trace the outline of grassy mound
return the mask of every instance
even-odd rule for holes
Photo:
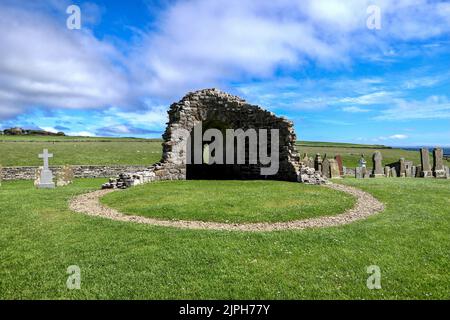
[[[289,221],[341,213],[355,204],[355,198],[341,192],[321,187],[281,181],[164,181],[149,184],[106,195],[101,201],[106,205],[117,209],[126,214],[143,216],[164,219],[210,221],[232,223],[255,222],[268,222]]]

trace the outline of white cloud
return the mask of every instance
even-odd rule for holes
[[[7,6],[0,5],[0,118],[10,117],[39,106],[54,108],[96,108],[124,102],[128,95],[128,87],[126,78],[118,70],[110,60],[120,58],[114,47],[98,40],[87,30],[68,30],[63,22],[58,23],[39,11],[27,11]]]
[[[394,47],[398,42],[429,38],[448,34],[450,29],[449,16],[450,4],[424,0],[377,1],[382,13],[382,31],[376,32],[366,29],[367,7],[374,1],[364,0],[289,0],[271,1],[249,0],[193,0],[169,3],[158,16],[150,32],[143,28],[137,31],[141,37],[127,48],[119,48],[98,39],[85,27],[80,31],[68,31],[61,19],[57,21],[38,7],[23,4],[23,10],[0,4],[0,118],[12,117],[37,106],[52,108],[108,108],[122,106],[138,108],[133,98],[176,99],[188,90],[223,85],[230,82],[271,78],[281,66],[298,70],[305,64],[314,63],[319,69],[350,65],[354,59],[365,58],[398,59],[399,53]],[[381,89],[374,92],[363,92],[358,96],[332,100],[331,103],[348,105],[347,113],[359,111],[356,106],[390,102],[394,97]],[[128,117],[137,123],[162,121],[161,111],[133,111]],[[328,105],[328,99],[299,96],[294,108],[322,107]],[[85,12],[93,24],[99,21],[101,10],[95,6],[87,6]],[[269,102],[276,99],[273,94],[260,98]],[[374,83],[358,83],[362,87],[379,84],[376,78]],[[128,56],[125,61],[118,51]],[[285,95],[285,99],[296,99]],[[58,10],[64,7],[58,3]],[[124,71],[117,67],[117,61]],[[410,87],[418,84],[410,82]]]
[[[388,139],[393,139],[397,140],[406,139],[408,138],[408,136],[403,134],[395,134],[390,136],[389,135]]]
[[[371,110],[361,108],[356,106],[353,106],[349,107],[344,107],[343,106],[342,111],[352,113],[363,113],[368,112]]]
[[[431,96],[426,99],[421,101],[413,100],[395,99],[393,107],[383,110],[379,115],[374,118],[376,120],[389,120],[391,121],[410,120],[450,119],[450,100],[445,96]]]
[[[67,132],[66,134],[70,136],[74,136],[87,137],[93,137],[97,136],[93,133],[86,131],[80,131],[76,132]]]

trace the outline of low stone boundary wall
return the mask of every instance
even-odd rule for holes
[[[75,178],[106,178],[115,177],[121,173],[126,172],[133,173],[142,171],[149,168],[151,166],[139,166],[117,165],[104,166],[96,165],[73,165],[74,175]],[[4,181],[13,180],[34,180],[37,166],[23,166],[19,167],[2,167],[0,170],[1,177]],[[64,166],[49,166],[55,176]]]

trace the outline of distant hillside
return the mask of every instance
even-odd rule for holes
[[[15,128],[11,128],[0,131],[0,134],[4,135],[13,136],[65,136],[65,132],[58,132],[56,133],[43,130],[25,129],[18,127],[13,127]]]

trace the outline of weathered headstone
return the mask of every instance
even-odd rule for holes
[[[420,166],[416,166],[416,176],[414,177],[420,178],[418,177],[422,177],[422,166],[418,165]]]
[[[384,173],[385,177],[390,177],[391,175],[391,171],[389,166],[385,166],[384,169]]]
[[[331,159],[329,160],[330,178],[341,178],[341,175],[338,163],[335,159]]]
[[[42,154],[39,154],[39,158],[43,159],[44,162],[44,166],[40,168],[39,173],[39,180],[35,183],[38,189],[39,188],[50,189],[55,188],[55,184],[53,181],[53,175],[48,165],[48,160],[53,157],[53,154],[48,153],[48,149],[44,149]]]
[[[411,177],[414,177],[412,178],[416,177],[417,173],[417,167],[413,165],[411,169]]]
[[[404,158],[400,158],[399,163],[399,176],[402,177],[406,177],[406,171],[405,160]]]
[[[2,167],[0,164],[0,187],[2,184],[2,178],[3,176],[2,171]]]
[[[340,154],[339,154],[335,156],[335,159],[338,165],[340,176],[344,176],[344,170],[342,158]]]
[[[363,178],[370,178],[371,176],[371,174],[369,170],[365,167],[362,168]]]
[[[330,169],[330,160],[325,156],[324,160],[322,162],[322,175],[327,178],[331,178]]]
[[[444,168],[443,159],[443,150],[440,148],[435,148],[433,151],[433,175],[437,178],[446,178],[446,172]]]
[[[373,161],[373,169],[372,174],[371,176],[376,178],[379,177],[383,177],[382,157],[381,153],[378,151],[376,151],[373,155],[372,159]]]
[[[450,179],[450,167],[447,167],[446,165],[445,169],[446,175],[446,179]]]
[[[429,152],[427,148],[421,148],[420,152],[421,156],[421,161],[422,171],[421,176],[425,178],[430,178],[433,176],[430,164],[429,156]]]
[[[391,169],[391,176],[393,177],[397,177],[398,176],[397,171],[395,167],[391,167],[390,171]]]
[[[314,167],[316,171],[322,172],[322,159],[320,154],[318,153],[317,152],[314,163]]]
[[[356,167],[355,170],[355,178],[358,179],[363,178],[362,167]]]
[[[73,169],[71,166],[67,166],[62,167],[60,171],[57,174],[57,179],[56,186],[60,187],[68,185],[72,183],[74,178],[74,174]]]

